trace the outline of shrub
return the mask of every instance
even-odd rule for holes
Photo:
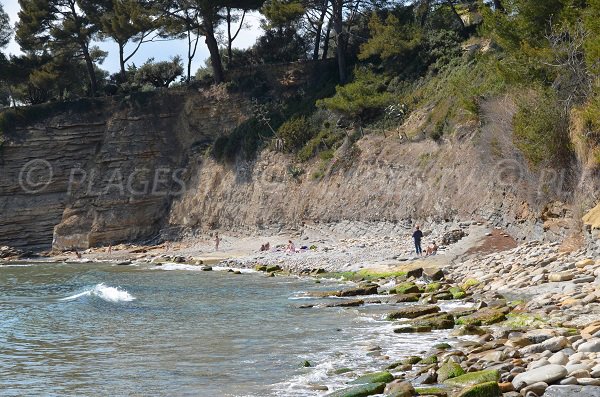
[[[278,136],[284,141],[284,150],[291,152],[301,148],[314,136],[314,130],[310,124],[304,116],[299,117],[294,117],[283,123],[279,128],[277,132]]]
[[[565,160],[570,151],[570,143],[567,130],[567,117],[556,98],[548,91],[534,93],[532,98],[521,99],[513,121],[515,145],[519,148],[530,163],[534,166],[538,166],[543,163],[550,162],[554,164],[559,160]]]
[[[336,93],[333,97],[320,100],[316,104],[332,111],[340,113],[362,121],[368,121],[373,119],[380,115],[385,108],[393,102],[394,96],[387,91],[387,87],[382,76],[374,74],[373,72],[365,69],[356,69],[354,81],[346,85],[336,87]]]
[[[135,83],[142,85],[149,84],[158,88],[163,87],[167,87],[178,77],[184,73],[181,57],[177,56],[168,61],[154,62],[154,58],[148,59],[135,73],[134,79]]]

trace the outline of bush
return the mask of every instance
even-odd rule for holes
[[[285,151],[292,152],[301,148],[314,136],[314,129],[304,116],[294,117],[283,123],[279,128],[277,132],[278,136],[283,140]]]
[[[533,166],[538,166],[545,162],[555,164],[566,159],[571,150],[571,144],[568,135],[567,127],[568,123],[566,114],[555,97],[548,91],[534,93],[532,98],[521,99],[518,105],[518,109],[513,119],[514,139],[515,144]]]
[[[387,87],[383,76],[374,74],[373,72],[365,69],[356,69],[354,81],[346,85],[336,87],[336,93],[333,97],[319,100],[317,104],[335,112],[341,113],[356,119],[363,121],[367,121],[372,120],[382,113],[385,108],[393,102],[394,97],[391,93],[387,92]]]
[[[184,71],[181,58],[177,56],[168,61],[154,62],[154,58],[148,59],[135,73],[134,79],[135,83],[142,85],[149,84],[157,88],[164,87],[168,87],[177,77],[182,76]]]

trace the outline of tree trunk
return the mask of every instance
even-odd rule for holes
[[[320,16],[315,39],[313,55],[313,60],[318,60],[319,58],[319,53],[322,33],[324,20],[327,12],[328,0],[323,1],[323,8]]]
[[[335,34],[337,48],[336,49],[336,56],[338,64],[338,68],[340,84],[344,85],[347,81],[347,67],[345,50],[346,46],[346,34],[343,29],[343,0],[333,0],[333,27]]]
[[[97,91],[97,83],[96,78],[93,61],[92,60],[88,50],[87,45],[83,44],[81,46],[86,63],[86,67],[89,77],[91,96],[95,96]]]
[[[332,20],[330,19],[328,23],[328,24],[324,40],[323,51],[322,58],[323,60],[327,59],[328,55],[329,44],[331,31],[332,25]]]
[[[227,51],[228,59],[228,63],[230,66],[232,59],[233,55],[232,54],[232,45],[233,39],[232,41],[231,24],[232,20],[231,15],[231,8],[227,6],[227,13],[226,18],[227,24],[228,42]]]
[[[119,49],[119,59],[120,65],[121,83],[125,83],[126,81],[126,74],[124,56],[124,43],[118,43]]]
[[[205,26],[205,41],[209,50],[211,60],[211,64],[213,71],[213,75],[215,83],[218,84],[224,82],[224,74],[217,41],[215,35],[214,31],[214,27],[211,23],[207,23],[207,26]]]

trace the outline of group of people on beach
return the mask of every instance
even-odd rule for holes
[[[416,253],[418,255],[423,255],[423,253],[421,245],[421,241],[424,236],[423,232],[420,230],[420,226],[416,225],[415,230],[412,236],[414,240]],[[426,248],[425,254],[426,256],[433,255],[437,254],[438,247],[435,241],[431,241],[433,242]]]

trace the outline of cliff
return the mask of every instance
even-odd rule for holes
[[[414,113],[396,133],[371,133],[354,142],[349,137],[331,161],[314,160],[307,163],[297,163],[293,156],[265,149],[253,160],[226,164],[216,163],[206,151],[215,138],[232,129],[250,115],[250,99],[225,93],[172,92],[123,100],[107,99],[84,111],[61,111],[15,129],[5,137],[6,141],[0,151],[0,244],[37,250],[83,248],[127,241],[152,241],[162,237],[177,238],[189,231],[220,229],[250,232],[265,228],[293,227],[305,222],[335,222],[346,220],[402,222],[468,220],[489,221],[508,230],[517,238],[558,238],[577,231],[576,217],[593,203],[580,201],[575,193],[598,189],[594,183],[581,188],[582,172],[576,162],[559,170],[531,170],[512,142],[510,124],[514,110],[509,101],[497,99],[482,103],[483,115],[481,124],[472,123],[461,126],[456,136],[437,143],[419,134],[427,122],[426,110]]]

